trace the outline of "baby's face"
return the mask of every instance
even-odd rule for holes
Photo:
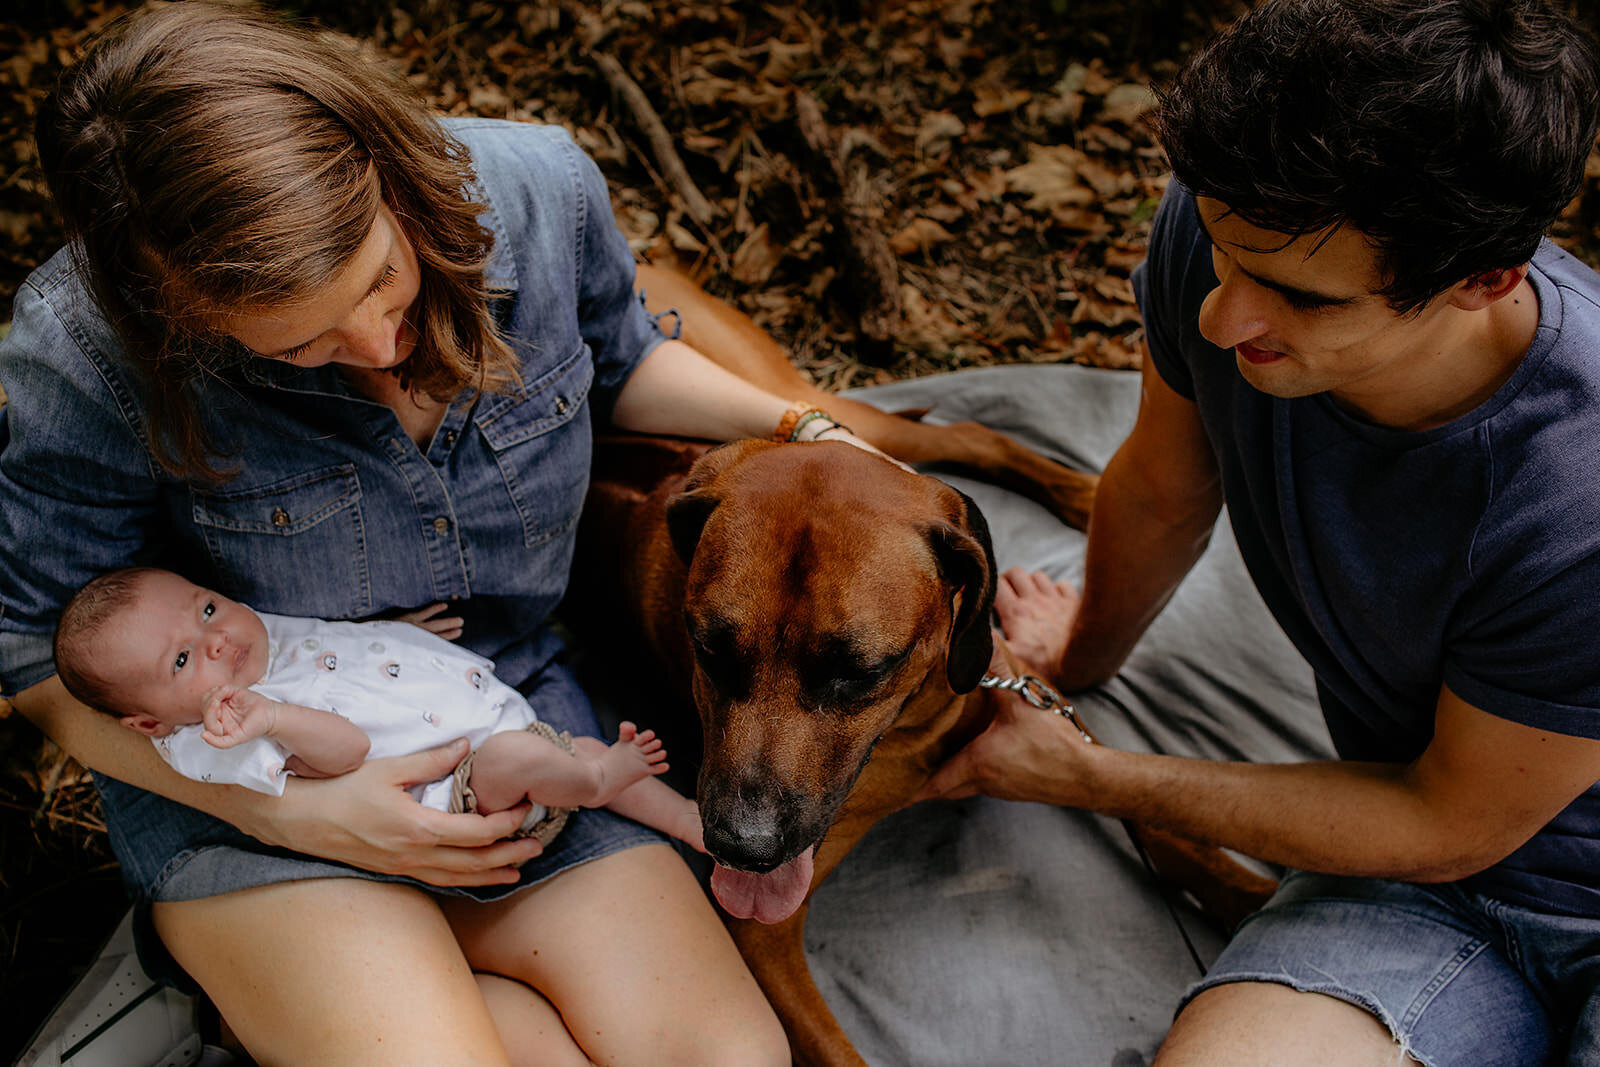
[[[269,662],[267,632],[259,617],[248,608],[195,585],[172,573],[152,573],[141,580],[137,602],[111,619],[103,632],[113,677],[119,678],[121,703],[132,712],[155,719],[162,725],[148,732],[158,736],[170,732],[174,726],[200,722],[206,696],[219,685],[252,686],[264,676]]]

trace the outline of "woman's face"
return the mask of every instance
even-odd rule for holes
[[[319,295],[303,303],[278,309],[257,309],[224,317],[222,329],[256,355],[302,366],[319,366],[330,363],[365,370],[387,370],[404,362],[415,348],[419,336],[406,316],[421,287],[416,254],[390,209],[381,206],[366,239],[350,262]]]

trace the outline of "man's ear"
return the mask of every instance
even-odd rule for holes
[[[167,724],[149,715],[130,715],[119,718],[122,725],[139,733],[154,737],[162,736],[169,731]]]
[[[1507,296],[1517,288],[1528,274],[1529,264],[1524,264],[1519,267],[1487,272],[1469,277],[1455,287],[1450,294],[1450,300],[1453,305],[1464,310],[1481,310]]]

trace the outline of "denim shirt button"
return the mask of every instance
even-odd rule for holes
[[[569,405],[568,400],[564,397],[558,396],[555,402],[554,409],[557,415],[563,415],[567,412]]]
[[[442,445],[447,449],[452,448],[456,438],[456,432],[453,430],[446,430],[443,435]]]
[[[290,523],[290,517],[286,510],[281,507],[276,507],[271,514],[271,521],[274,527],[287,527]]]
[[[435,519],[432,524],[435,531],[438,535],[443,536],[449,532],[450,525],[449,520],[442,516]]]

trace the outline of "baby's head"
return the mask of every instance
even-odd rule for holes
[[[221,685],[252,686],[264,676],[269,661],[267,633],[261,619],[250,609],[191,583],[172,572],[147,566],[114,571],[88,582],[63,609],[54,642],[57,672],[68,691],[82,702],[123,719],[124,725],[152,736],[163,736],[175,726],[200,722],[207,693]]]

